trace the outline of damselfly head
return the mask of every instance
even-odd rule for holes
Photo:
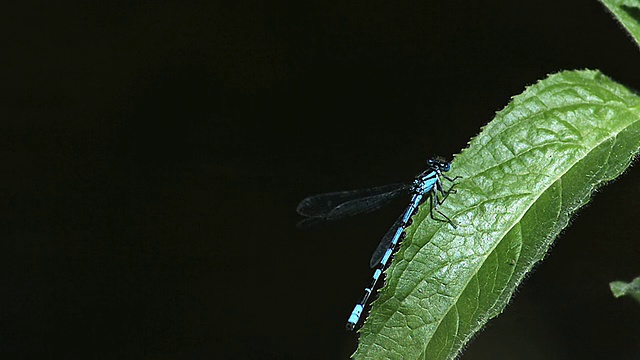
[[[433,169],[435,170],[439,170],[445,172],[449,171],[450,169],[450,162],[443,158],[437,157],[433,158],[428,160],[428,166]]]

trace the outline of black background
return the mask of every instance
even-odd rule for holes
[[[0,155],[2,160],[0,270],[0,354],[3,358],[130,359],[345,359],[355,350],[356,336],[344,330],[345,319],[372,274],[367,265],[371,250],[404,205],[309,232],[296,231],[295,205],[311,193],[379,185],[411,179],[434,153],[449,157],[464,148],[471,137],[527,85],[563,69],[597,68],[622,83],[640,90],[639,50],[597,1],[542,1],[528,2],[499,1],[341,2],[269,1],[237,2],[26,2],[0,5]],[[598,194],[554,245],[554,249],[519,290],[508,309],[472,341],[462,359],[633,359],[640,351],[640,307],[630,299],[613,299],[608,281],[640,275],[638,214],[640,172],[635,168]]]

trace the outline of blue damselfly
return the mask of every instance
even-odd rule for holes
[[[445,191],[441,182],[441,177],[453,183],[459,176],[452,178],[442,174],[450,170],[450,163],[440,158],[434,158],[427,161],[427,169],[416,177],[411,184],[402,183],[382,186],[368,189],[364,189],[326,193],[310,196],[301,201],[297,208],[297,212],[307,218],[298,223],[298,227],[304,227],[319,222],[330,220],[335,220],[358,214],[371,212],[379,209],[398,196],[408,193],[412,195],[409,205],[383,237],[370,260],[370,267],[375,269],[370,286],[366,288],[364,296],[355,306],[348,319],[347,330],[353,330],[359,321],[369,298],[399,243],[406,235],[404,231],[406,227],[410,225],[412,216],[416,213],[419,206],[428,198],[430,202],[430,217],[436,220],[447,222],[456,227],[452,220],[440,211],[437,206],[443,203],[448,195],[456,192],[453,188],[455,184]],[[434,210],[445,219],[440,219],[434,216]]]

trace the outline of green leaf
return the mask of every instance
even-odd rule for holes
[[[453,161],[450,175],[464,177],[457,181],[456,190],[439,209],[453,219],[458,227],[429,218],[429,205],[422,206],[387,272],[387,281],[362,328],[359,347],[354,355],[355,359],[453,359],[476,332],[490,319],[500,314],[527,272],[544,257],[554,239],[568,224],[571,215],[588,200],[597,187],[623,173],[640,148],[640,97],[596,71],[570,71],[552,75],[514,98]]]
[[[636,44],[640,46],[640,0],[600,0],[629,33],[636,42]]]
[[[640,277],[634,279],[631,283],[628,283],[620,281],[615,281],[610,283],[610,288],[612,292],[616,298],[621,297],[626,295],[631,297],[640,302]]]

